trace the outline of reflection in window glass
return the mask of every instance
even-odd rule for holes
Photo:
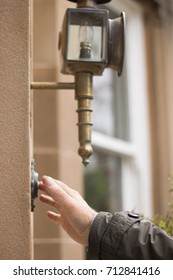
[[[122,207],[121,202],[121,159],[118,157],[114,157],[110,155],[103,153],[99,151],[95,151],[92,157],[89,165],[86,170],[85,175],[85,198],[90,206],[94,208],[95,210],[100,211],[109,211],[113,212],[121,210]]]

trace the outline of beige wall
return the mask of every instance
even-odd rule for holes
[[[77,154],[78,144],[78,140],[76,122],[77,124],[76,107],[76,103],[73,91],[56,91],[42,90],[40,91],[34,91],[34,155],[36,162],[36,167],[41,176],[46,174],[65,182],[81,192],[82,190],[82,170],[81,160]],[[72,6],[70,2],[62,0],[60,1],[53,0],[49,1],[45,0],[34,0],[34,20],[33,24],[34,30],[34,81],[49,81],[68,82],[73,80],[73,77],[60,75],[60,66],[58,54],[58,35],[61,28],[62,21],[66,8]],[[84,255],[83,247],[71,240],[59,227],[48,220],[46,216],[46,211],[48,208],[41,204],[38,199],[36,206],[34,217],[34,232],[35,254],[35,259],[82,259]]]
[[[31,0],[23,0],[21,5],[21,0],[0,0],[0,75],[1,79],[0,86],[0,194],[0,259],[31,259],[31,231],[30,198],[30,100],[29,81],[30,43],[29,25]]]

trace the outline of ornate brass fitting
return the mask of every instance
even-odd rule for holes
[[[92,111],[91,106],[91,101],[93,98],[92,74],[88,73],[76,73],[75,78],[76,87],[75,90],[75,98],[78,102],[78,108],[76,111],[78,114],[78,129],[79,141],[80,145],[78,150],[78,154],[82,157],[82,162],[86,167],[89,162],[89,158],[91,155],[93,151],[91,144],[91,132],[92,128],[91,115]]]
[[[123,65],[125,42],[125,14],[122,12],[118,18],[114,19],[109,19],[109,13],[107,9],[97,9],[97,5],[110,2],[112,0],[67,0],[77,4],[77,9],[70,8],[66,11],[63,22],[62,31],[59,35],[59,48],[61,56],[61,73],[75,76],[75,83],[50,83],[46,82],[42,83],[31,83],[31,89],[75,89],[75,97],[77,101],[78,124],[79,146],[78,153],[81,157],[85,167],[89,162],[89,158],[93,152],[91,144],[91,134],[92,126],[91,115],[92,111],[91,106],[91,102],[93,98],[93,85],[92,81],[93,75],[101,76],[105,68],[112,68],[117,72],[120,77]]]

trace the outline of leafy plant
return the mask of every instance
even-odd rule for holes
[[[169,204],[168,205],[168,211],[166,215],[164,216],[157,216],[153,218],[153,223],[155,224],[162,229],[166,231],[168,235],[173,236],[173,175],[170,175],[168,178],[169,185],[170,187],[170,191],[171,199]]]
[[[161,216],[156,217],[153,219],[153,223],[157,225],[159,227],[165,231],[166,231],[169,236],[173,236],[173,216],[172,218],[173,213],[171,214],[172,213],[168,213],[165,217],[161,217]]]

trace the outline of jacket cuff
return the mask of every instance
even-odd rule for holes
[[[89,238],[89,246],[88,251],[89,255],[89,259],[101,259],[105,256],[103,256],[103,252],[107,253],[112,257],[116,255],[120,245],[125,232],[135,223],[141,220],[141,219],[138,215],[132,214],[128,212],[118,212],[114,214],[112,214],[108,212],[102,212],[98,213],[93,222],[90,229]]]
[[[89,246],[88,250],[89,258],[92,259],[99,259],[100,243],[101,240],[108,225],[113,215],[111,213],[107,212],[99,212],[94,219],[91,226],[89,236]]]

